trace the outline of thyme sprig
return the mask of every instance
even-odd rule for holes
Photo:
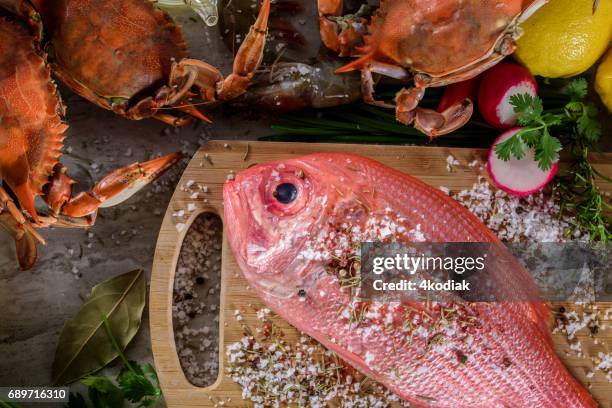
[[[554,182],[554,190],[558,193],[560,200],[561,214],[569,212],[574,215],[576,222],[576,227],[588,232],[591,240],[605,242],[612,240],[612,223],[606,212],[612,210],[612,206],[602,194],[597,185],[597,179],[612,182],[612,180],[596,170],[589,161],[589,153],[592,147],[584,139],[576,139],[570,148],[576,159],[572,166],[562,175],[557,177]]]

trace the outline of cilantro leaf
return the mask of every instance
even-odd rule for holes
[[[601,125],[598,121],[596,117],[598,112],[596,107],[591,104],[584,105],[583,113],[581,114],[576,121],[577,129],[578,133],[592,143],[597,141],[601,135]]]
[[[161,394],[161,390],[144,376],[146,375],[131,371],[124,371],[118,375],[117,379],[119,386],[128,400],[132,402],[140,402],[142,406],[149,406],[156,402]]]
[[[571,101],[565,105],[565,108],[569,111],[573,113],[578,113],[582,111],[583,109],[583,103],[578,101]]]
[[[495,146],[495,152],[498,158],[504,161],[510,160],[511,156],[515,157],[519,159],[523,158],[527,147],[523,141],[520,135],[517,133],[505,141],[496,145]]]
[[[554,162],[558,161],[559,157],[559,153],[562,149],[561,141],[555,137],[551,136],[547,129],[545,129],[540,140],[540,144],[536,146],[535,153],[535,157],[538,162],[539,166],[542,170],[549,170]]]
[[[579,133],[592,143],[598,140],[601,134],[601,126],[599,122],[585,115],[583,115],[577,119],[577,128]]]
[[[565,91],[566,94],[572,98],[572,100],[580,100],[587,96],[588,88],[588,82],[584,77],[580,77],[573,80],[569,83]]]
[[[88,394],[89,398],[92,403],[94,408],[120,408],[124,406],[124,397],[123,393],[110,379],[106,377],[89,376],[82,379],[81,383],[88,386]]]
[[[541,132],[539,128],[533,128],[525,127],[515,134],[520,137],[525,145],[533,149],[539,142],[541,137]],[[516,157],[519,158],[521,157]]]
[[[143,375],[143,371],[141,367],[136,361],[132,360],[128,360],[129,365],[124,365],[120,371],[118,375],[117,379],[123,374],[126,372],[130,371],[134,371],[138,374]]]
[[[539,123],[543,110],[543,105],[542,101],[538,96],[534,97],[527,93],[522,94],[518,94],[510,96],[510,102],[518,116],[518,123],[524,126],[527,126]]]
[[[156,372],[154,368],[150,363],[146,363],[143,367],[142,369],[143,373],[151,379],[154,383],[156,385],[159,387],[159,380]]]
[[[566,119],[566,116],[562,114],[547,113],[545,112],[541,117],[543,122],[545,123],[547,127],[558,126],[562,125]]]
[[[96,376],[87,376],[81,380],[81,383],[87,386],[88,388],[92,388],[104,393],[107,393],[115,391],[117,387],[113,383],[110,379],[106,377]]]

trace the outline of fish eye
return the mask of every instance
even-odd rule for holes
[[[277,185],[276,188],[272,194],[275,199],[279,202],[283,204],[288,204],[293,202],[297,198],[298,192],[297,188],[294,184],[285,182]]]

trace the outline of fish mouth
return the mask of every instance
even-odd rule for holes
[[[245,275],[249,273],[253,273],[259,277],[268,271],[258,266],[258,262],[253,262],[253,255],[262,254],[267,253],[269,244],[267,235],[262,227],[252,215],[247,193],[243,189],[239,180],[227,181],[223,189],[224,202],[224,218],[228,241],[231,247],[236,259]]]
[[[228,232],[228,239],[237,258],[243,258],[241,253],[236,253],[236,250],[245,246],[242,238],[246,235],[248,224],[241,222],[240,214],[246,214],[248,210],[243,199],[241,199],[241,190],[238,181],[229,181],[225,183],[223,190],[224,214],[224,221],[225,227]]]

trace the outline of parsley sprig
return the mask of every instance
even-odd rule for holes
[[[500,159],[506,161],[513,157],[520,159],[524,157],[528,149],[533,149],[539,166],[543,170],[549,170],[559,158],[559,153],[563,147],[560,137],[568,135],[569,139],[577,137],[583,138],[591,143],[595,143],[601,135],[601,127],[596,118],[598,109],[592,104],[583,101],[587,93],[587,81],[583,78],[578,78],[569,83],[565,92],[571,99],[562,109],[550,110],[545,110],[541,98],[526,93],[511,96],[510,101],[515,111],[518,115],[517,121],[523,128],[505,141],[495,146],[495,152]]]

